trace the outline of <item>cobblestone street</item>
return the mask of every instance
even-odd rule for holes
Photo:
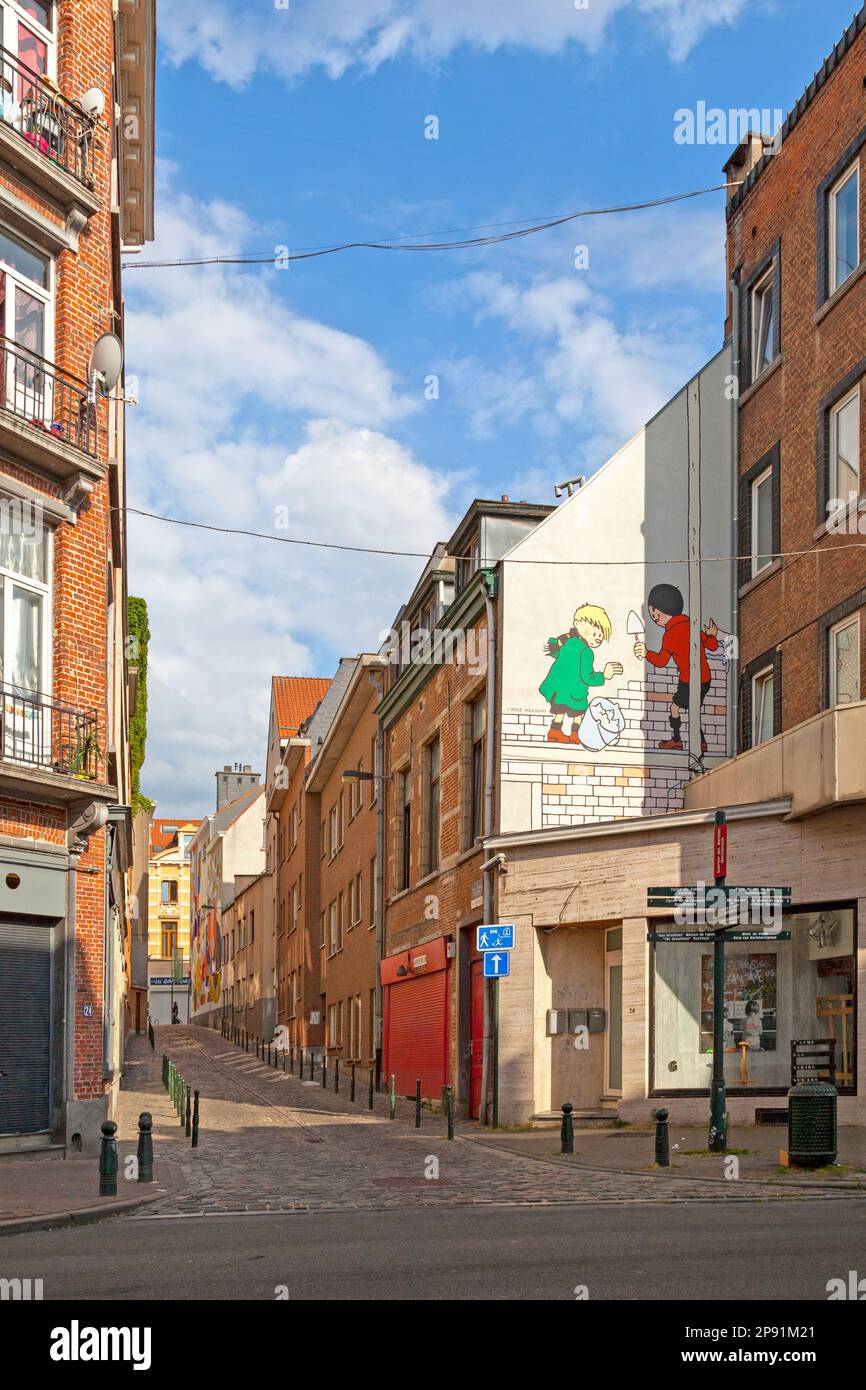
[[[176,1192],[127,1219],[297,1211],[317,1212],[467,1205],[547,1206],[552,1204],[725,1202],[738,1201],[833,1200],[838,1194],[786,1185],[784,1191],[763,1183],[671,1179],[668,1174],[625,1174],[564,1166],[481,1145],[460,1134],[449,1143],[442,1116],[425,1111],[420,1131],[414,1128],[413,1106],[402,1100],[396,1121],[387,1118],[387,1097],[378,1094],[374,1112],[367,1110],[366,1072],[359,1073],[357,1104],[348,1099],[348,1077],[341,1077],[341,1095],[268,1067],[209,1029],[175,1027],[158,1030],[155,1053],[142,1038],[133,1039],[121,1098],[118,1138],[127,1144],[135,1139],[138,1112],[148,1109],[153,1113],[156,1174],[168,1162],[180,1178]],[[193,1151],[161,1085],[161,1052],[167,1052],[186,1081],[201,1092],[200,1147]]]

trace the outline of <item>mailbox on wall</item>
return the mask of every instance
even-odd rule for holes
[[[590,1033],[595,1033],[604,1032],[605,1028],[605,1012],[603,1008],[591,1008],[587,1011],[588,1025],[588,1029]]]
[[[547,1035],[550,1036],[567,1033],[569,1024],[569,1018],[568,1011],[563,1009],[552,1009],[547,1011]]]

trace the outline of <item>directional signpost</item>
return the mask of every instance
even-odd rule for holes
[[[725,811],[717,811],[715,817],[713,863],[715,884],[710,887],[702,883],[692,886],[649,888],[647,898],[647,908],[672,908],[676,917],[696,928],[680,932],[649,931],[649,942],[712,943],[714,947],[713,1066],[708,1149],[712,1152],[726,1152],[726,1092],[724,1076],[724,978],[726,941],[749,941],[790,940],[791,932],[780,930],[781,912],[792,905],[791,887],[727,885],[728,847],[728,829]],[[765,931],[753,926],[755,922],[766,925]],[[729,930],[744,923],[747,929]],[[701,930],[700,923],[714,930]]]
[[[516,933],[514,924],[498,924],[494,925],[479,925],[476,929],[476,948],[482,953],[484,978],[493,980],[493,1038],[492,1059],[493,1081],[493,1128],[498,1127],[498,1067],[499,1045],[499,979],[510,975],[510,951],[515,947]]]

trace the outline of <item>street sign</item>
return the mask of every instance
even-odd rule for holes
[[[510,957],[507,950],[495,950],[493,951],[485,951],[483,955],[483,978],[499,979],[510,975]]]
[[[482,952],[492,950],[510,950],[514,948],[516,936],[514,924],[485,926],[479,925],[476,929],[476,946],[478,951]]]
[[[726,822],[715,824],[714,831],[714,874],[716,878],[725,878],[727,874],[728,842],[728,827]]]
[[[648,942],[660,942],[713,943],[716,939],[716,932],[683,931],[685,932],[648,932],[647,937]],[[724,930],[724,938],[726,942],[789,941],[792,934],[788,931],[730,931]]]
[[[741,886],[731,885],[717,886],[701,884],[675,887],[652,887],[647,890],[647,907],[671,907],[694,908],[704,904],[709,896],[713,904],[720,902],[719,894],[727,899],[753,901],[760,905],[790,907],[792,903],[792,891],[790,887],[763,885]]]

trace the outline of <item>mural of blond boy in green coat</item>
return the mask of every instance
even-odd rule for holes
[[[566,634],[549,640],[544,649],[546,655],[555,657],[550,671],[540,687],[540,692],[549,703],[553,720],[546,739],[551,742],[579,744],[578,729],[582,716],[588,707],[590,690],[623,673],[623,664],[610,660],[600,673],[595,670],[593,653],[603,642],[611,640],[612,622],[604,609],[586,603],[575,611],[572,629]],[[564,734],[563,725],[566,714],[571,716],[572,726],[569,734]]]

